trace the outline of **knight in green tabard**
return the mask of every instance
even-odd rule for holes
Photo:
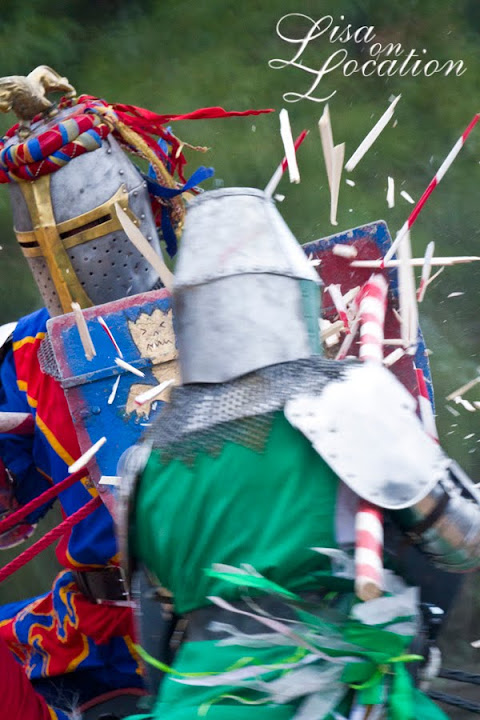
[[[171,404],[140,447],[134,448],[125,461],[123,494],[130,523],[128,534],[130,559],[143,564],[171,595],[175,612],[187,622],[184,638],[170,667],[160,664],[165,673],[152,713],[135,717],[186,720],[206,716],[211,720],[315,720],[353,717],[398,720],[441,720],[446,715],[414,686],[408,666],[419,660],[410,648],[420,626],[417,591],[388,569],[383,597],[363,603],[355,598],[352,554],[354,515],[358,497],[376,501],[433,561],[455,571],[480,565],[480,509],[475,491],[424,432],[414,412],[414,401],[388,370],[355,361],[337,362],[321,358],[318,333],[319,299],[318,277],[269,197],[255,189],[233,188],[204,193],[190,204],[175,275],[174,312],[183,385],[172,392]]]

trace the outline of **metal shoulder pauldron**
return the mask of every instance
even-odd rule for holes
[[[397,510],[411,506],[426,496],[445,474],[449,462],[439,447],[425,432],[415,413],[415,401],[389,371],[381,367],[365,365],[349,368],[342,379],[330,383],[318,394],[299,394],[286,402],[284,411],[288,421],[308,438],[317,452],[349,487],[362,498],[383,508]]]

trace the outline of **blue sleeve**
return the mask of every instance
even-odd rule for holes
[[[35,457],[34,446],[34,436],[25,436],[0,433],[0,457],[14,478],[14,494],[19,504],[23,505],[49,488],[51,483],[38,469],[39,459]],[[18,390],[13,353],[11,349],[5,354],[0,366],[0,411],[31,412],[23,393]],[[48,511],[52,503],[41,507],[27,518],[27,522],[34,523]]]

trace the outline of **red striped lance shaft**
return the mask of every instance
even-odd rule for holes
[[[50,531],[0,570],[0,583],[29,562],[37,555],[58,539],[70,529],[98,508],[102,503],[100,496],[93,498],[78,510]]]
[[[65,478],[57,484],[49,488],[40,495],[4,518],[0,522],[0,535],[7,532],[33,512],[43,505],[59,495],[62,491],[66,490],[86,475],[85,467],[81,469]]]
[[[480,114],[476,114],[450,152],[429,184],[407,220],[400,230],[390,248],[385,255],[383,260],[382,267],[390,260],[398,246],[414,223],[434,189],[436,188],[459,153],[468,137],[477,123],[480,119]]]
[[[385,315],[386,311],[388,285],[382,274],[372,275],[363,288],[359,306],[360,330],[360,347],[359,356],[362,361],[371,360],[375,362],[382,363],[383,359],[383,348]]]
[[[383,546],[384,542],[383,521],[383,514],[381,508],[375,506],[362,498],[359,502],[355,519],[355,592],[360,599],[366,601],[381,596],[383,589]]]
[[[355,520],[355,590],[358,597],[364,601],[376,598],[383,593],[383,514],[381,509],[362,499],[359,503]],[[359,307],[360,331],[360,360],[382,363],[383,355],[384,326],[387,302],[388,286],[383,274],[372,275],[362,290]]]

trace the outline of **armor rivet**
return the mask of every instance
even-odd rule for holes
[[[140,216],[140,219],[143,219],[141,220],[145,219],[145,215],[143,212]]]
[[[124,173],[124,172],[121,168],[119,171],[120,176],[121,175],[125,174]]]
[[[93,406],[91,409],[92,414],[97,415],[101,413],[101,408],[98,406]]]
[[[137,197],[138,193],[139,192],[135,191],[132,193],[133,197]]]
[[[152,236],[150,235],[148,235],[147,238],[148,241],[151,241],[152,240]]]
[[[107,155],[108,154],[111,154],[112,150],[110,148],[106,150]]]

